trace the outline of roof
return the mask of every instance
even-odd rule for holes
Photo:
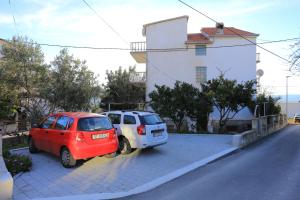
[[[214,27],[203,27],[201,30],[202,33],[205,33],[209,35],[210,36],[237,36],[237,34],[244,36],[259,36],[259,34],[254,33],[246,31],[232,27],[224,27],[223,32],[222,34],[218,33],[217,32],[218,28]]]
[[[188,34],[187,44],[188,43],[195,43],[208,44],[212,42],[208,37],[201,33],[191,33],[193,34]]]
[[[154,22],[148,23],[149,24],[144,24],[143,27],[146,27],[147,26],[156,24],[165,22],[179,19],[184,18],[186,18],[188,21],[189,16],[185,15],[177,17],[167,19]]]
[[[0,39],[0,45],[6,44],[7,42],[7,41],[1,38]]]
[[[155,114],[155,113],[148,111],[143,111],[133,110],[131,111],[127,110],[121,111],[123,110],[117,110],[113,111],[108,111],[104,113],[108,113],[109,115],[109,113],[124,114],[137,114],[142,116],[150,114]]]
[[[102,115],[94,113],[82,112],[59,112],[61,113],[57,113],[57,115],[66,115],[66,116],[79,118],[90,117],[102,116]]]

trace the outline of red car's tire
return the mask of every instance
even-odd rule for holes
[[[29,152],[32,153],[37,153],[38,151],[38,150],[35,145],[34,141],[32,137],[29,137],[28,140]]]
[[[66,168],[70,168],[75,166],[76,165],[76,161],[73,157],[70,151],[65,147],[63,148],[62,149],[60,154],[60,158],[62,165]]]

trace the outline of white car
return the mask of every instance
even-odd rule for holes
[[[119,142],[119,149],[122,154],[127,154],[131,152],[135,148],[141,149],[146,148],[150,148],[167,143],[168,139],[167,126],[161,119],[158,114],[150,112],[142,111],[111,111],[103,113],[103,114],[109,117],[116,130],[118,134]]]

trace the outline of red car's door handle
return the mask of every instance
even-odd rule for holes
[[[62,132],[60,132],[60,135],[64,135],[64,133]]]
[[[48,131],[45,131],[45,133],[48,133]]]

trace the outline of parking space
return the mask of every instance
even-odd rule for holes
[[[119,155],[112,159],[102,157],[98,157],[82,162],[76,167],[71,169],[67,169],[62,166],[58,158],[43,152],[31,155],[33,163],[33,167],[31,171],[23,174],[14,178],[14,187],[13,198],[16,200],[37,198],[56,197],[101,193],[106,193],[125,192],[147,183],[193,163],[223,151],[231,148],[232,136],[224,135],[199,135],[169,134],[169,142],[165,145],[159,146],[153,149],[141,150],[137,150],[128,155]],[[28,149],[16,151],[15,153],[29,154]]]

